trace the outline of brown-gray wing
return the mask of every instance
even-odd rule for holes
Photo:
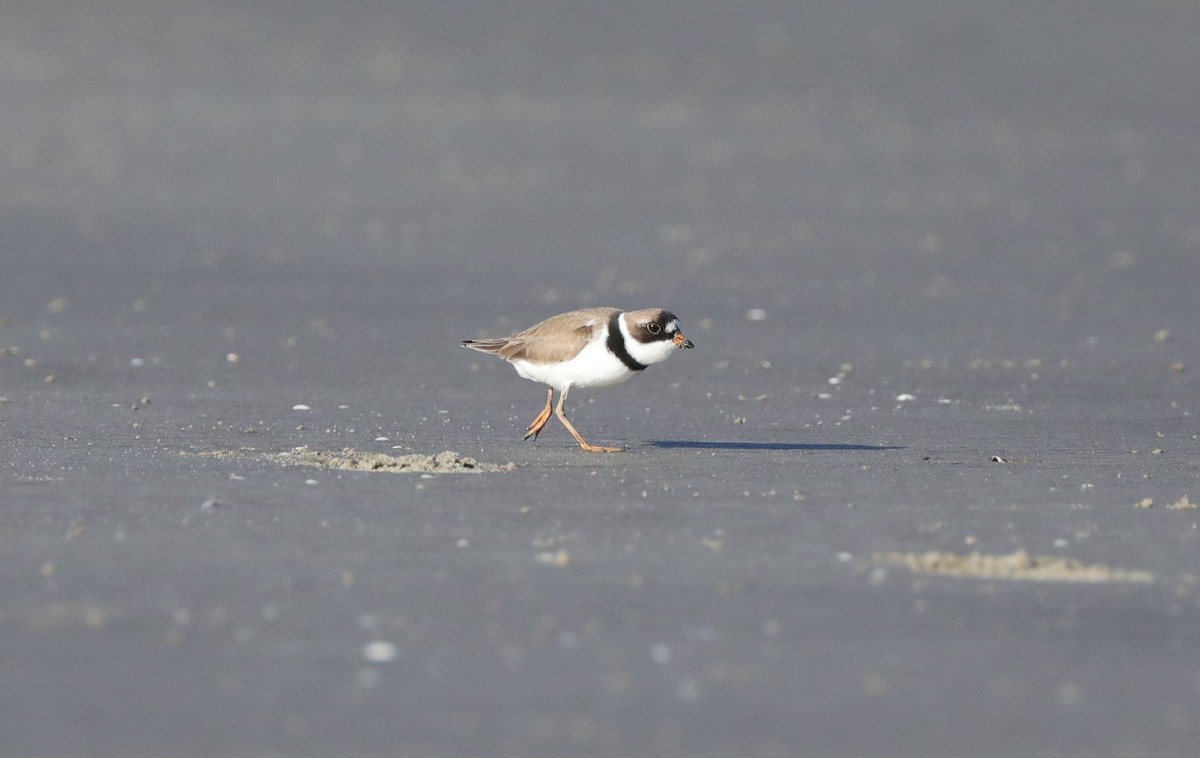
[[[570,359],[582,350],[596,329],[607,323],[614,315],[620,313],[620,309],[599,307],[572,311],[549,318],[513,336],[497,353],[506,360],[525,360],[537,363],[551,363]]]

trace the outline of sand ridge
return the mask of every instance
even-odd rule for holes
[[[414,453],[394,456],[384,453],[359,451],[348,447],[335,451],[314,450],[307,446],[301,446],[286,452],[271,453],[249,450],[241,451],[223,450],[192,453],[204,457],[227,459],[240,457],[292,466],[304,466],[336,470],[400,473],[425,473],[434,474],[457,473],[485,473],[513,471],[516,466],[511,462],[503,464],[483,462],[448,450],[435,454]]]
[[[1100,564],[1085,564],[1075,559],[1030,555],[1022,549],[1012,553],[993,555],[973,552],[965,556],[942,551],[877,553],[873,557],[878,562],[904,566],[915,573],[971,578],[1056,582],[1070,582],[1091,583],[1116,582],[1147,583],[1155,579],[1151,572],[1116,569]]]

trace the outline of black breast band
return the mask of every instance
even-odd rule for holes
[[[637,372],[643,371],[648,366],[637,361],[628,351],[619,323],[620,313],[614,315],[608,323],[607,348],[627,367],[631,370]]]

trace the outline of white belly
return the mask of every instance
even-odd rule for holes
[[[560,391],[568,387],[603,387],[618,384],[628,380],[638,373],[631,370],[606,348],[603,340],[595,340],[587,345],[579,354],[569,361],[554,364],[534,363],[523,360],[513,360],[512,364],[520,376],[549,385]]]

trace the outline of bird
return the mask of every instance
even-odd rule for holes
[[[524,439],[536,439],[549,421],[552,410],[585,452],[621,452],[624,448],[589,444],[566,417],[564,405],[571,388],[607,387],[625,382],[644,371],[648,366],[665,360],[678,349],[692,349],[695,345],[682,334],[680,320],[671,312],[656,308],[627,311],[612,307],[592,307],[555,315],[509,337],[490,339],[462,340],[462,347],[498,356],[512,365],[521,377],[548,385],[546,405],[526,430]],[[559,392],[558,404],[554,408],[554,393]]]

